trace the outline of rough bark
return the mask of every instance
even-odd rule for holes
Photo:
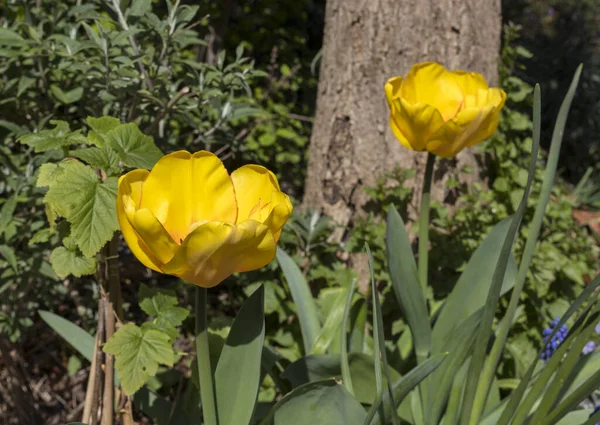
[[[419,191],[427,154],[407,151],[394,137],[388,125],[389,114],[383,90],[384,83],[392,76],[405,75],[414,63],[426,61],[438,61],[450,69],[466,69],[482,73],[492,85],[497,83],[497,69],[501,30],[500,0],[328,0],[326,8],[324,43],[318,91],[316,117],[310,144],[310,155],[304,202],[305,207],[316,208],[331,216],[342,226],[350,225],[355,214],[360,213],[368,198],[361,187],[374,185],[379,175],[398,166],[416,170],[416,176],[412,184],[415,189],[411,205],[418,205]],[[440,200],[444,198],[444,180],[450,170],[458,170],[467,164],[476,172],[459,176],[464,182],[479,178],[480,165],[474,151],[470,149],[462,152],[453,160],[436,161],[432,198]],[[344,233],[337,233],[335,238],[340,240]]]

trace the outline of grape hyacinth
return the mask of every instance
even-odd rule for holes
[[[596,347],[596,343],[592,341],[590,341],[586,343],[582,350],[582,354],[586,355],[589,354],[594,351]]]
[[[594,410],[590,415],[589,418],[590,418],[596,413],[600,410],[600,405],[597,405]],[[599,422],[597,423],[596,424],[596,425],[600,425],[600,422]]]
[[[568,329],[566,325],[562,325],[556,333],[551,341],[547,341],[549,337],[554,330],[554,329],[558,324],[561,318],[557,318],[550,323],[550,327],[543,329],[543,341],[546,345],[540,356],[541,359],[547,362],[557,349],[559,345],[563,342],[567,335]]]

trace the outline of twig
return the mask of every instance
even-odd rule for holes
[[[91,412],[93,401],[93,390],[95,386],[95,382],[96,374],[95,372],[97,364],[97,355],[99,342],[98,339],[98,335],[96,335],[94,350],[90,370],[87,386],[83,412],[82,419],[82,423],[88,424],[90,421]]]
[[[113,425],[114,417],[114,357],[110,354],[105,354],[105,363],[104,390],[102,406],[102,418],[101,425]],[[114,333],[115,327],[115,319],[112,304],[108,299],[103,299],[104,303],[104,313],[106,342],[110,339]]]
[[[123,14],[120,7],[119,0],[112,0],[113,7],[118,17],[119,22],[121,26],[125,31],[129,31],[129,27]],[[149,90],[149,91],[153,91],[153,85],[151,80],[149,76],[146,71],[145,67],[142,60],[139,60],[138,63],[140,71]],[[140,54],[139,48],[132,34],[128,38],[136,56]]]
[[[181,393],[183,388],[184,381],[184,377],[183,373],[180,377],[180,378],[175,398],[172,405],[166,425],[171,425],[172,420],[174,416]]]
[[[101,347],[104,341],[104,332],[105,328],[104,313],[104,304],[102,296],[99,301],[98,314],[98,326],[96,343],[97,347],[96,354],[96,366],[95,370],[90,372],[95,373],[95,384],[92,391],[92,402],[90,418],[88,425],[96,425],[98,422],[98,414],[100,406],[100,394],[102,390],[102,375],[103,353],[100,347]]]

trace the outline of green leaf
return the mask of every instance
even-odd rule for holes
[[[77,252],[68,249],[64,247],[57,247],[52,252],[50,256],[50,261],[54,270],[58,276],[64,278],[70,275],[77,277],[92,274],[96,271],[96,259],[78,255]]]
[[[42,319],[64,339],[71,345],[86,359],[91,362],[93,357],[95,342],[95,338],[80,327],[70,321],[51,312],[42,310],[39,310],[38,313]]]
[[[340,355],[324,354],[322,355],[312,355],[306,356],[289,365],[281,377],[289,381],[293,388],[309,383],[329,378],[334,378],[338,380],[342,379],[342,368]],[[375,377],[373,373],[374,367],[374,362],[372,357],[366,354],[360,353],[348,353],[349,370],[354,390],[355,398],[362,404],[372,404],[375,396]],[[395,370],[390,367],[390,374],[392,382],[397,382],[402,376]]]
[[[366,417],[366,413],[362,406],[339,384],[334,380],[325,380],[307,384],[299,387],[287,395],[276,404],[263,424],[270,425],[361,425]]]
[[[219,425],[229,425],[248,424],[252,416],[260,384],[260,367],[265,333],[264,312],[264,289],[261,285],[244,303],[234,321],[221,353],[215,373],[215,389],[219,421]]]
[[[151,169],[156,162],[163,156],[162,152],[155,145],[152,137],[144,135],[134,123],[130,123],[121,125],[109,131],[106,135],[105,139],[107,146],[115,150],[124,164],[129,167]]]
[[[96,147],[88,147],[90,148],[80,149],[70,151],[70,155],[82,160],[92,167],[103,169],[108,175],[114,175],[120,171],[119,158],[115,151],[107,147],[102,148]]]
[[[338,336],[341,323],[343,319],[346,297],[346,292],[340,291],[329,310],[329,313],[322,328],[313,345],[311,352],[311,354],[324,354],[329,348],[334,338]]]
[[[7,199],[2,205],[2,207],[0,210],[0,236],[7,231],[8,226],[12,221],[15,210],[17,205],[18,195],[19,194],[15,193]]]
[[[151,316],[155,317],[152,323],[157,329],[169,335],[174,340],[178,334],[176,328],[182,324],[185,319],[189,316],[189,310],[178,306],[178,301],[176,296],[158,293],[151,297],[147,297],[140,301],[140,306],[144,312]]]
[[[455,286],[443,305],[433,328],[432,339],[432,353],[438,353],[447,351],[443,342],[457,325],[484,306],[492,281],[494,270],[501,252],[502,241],[505,239],[511,220],[508,218],[495,225],[472,255],[466,267]],[[505,293],[513,287],[517,270],[516,263],[511,254],[501,292]]]
[[[46,187],[51,185],[55,183],[58,179],[65,171],[65,167],[70,162],[64,161],[58,164],[50,163],[42,164],[38,172],[38,177],[36,183],[36,187]]]
[[[461,413],[461,425],[473,425],[479,421],[486,403],[486,399],[489,393],[478,395],[477,390],[486,358],[487,345],[492,332],[492,326],[506,273],[510,262],[511,251],[527,205],[527,201],[535,173],[540,139],[534,136],[534,140],[529,169],[529,174],[526,188],[518,208],[511,222],[506,236],[503,241],[501,251],[494,269],[494,274],[483,312],[483,316],[478,329],[465,389],[463,409]],[[539,94],[539,88],[535,89]]]
[[[74,144],[80,144],[85,143],[86,139],[80,133],[80,131],[71,132],[68,123],[63,121],[57,121],[51,120],[50,124],[56,125],[54,129],[43,130],[37,133],[33,133],[24,135],[19,138],[18,142],[25,144],[34,148],[35,153],[44,152],[53,149],[57,149]]]
[[[115,208],[117,192],[117,177],[111,177],[101,183],[94,169],[77,161],[68,161],[68,165],[60,176],[54,181],[47,193],[45,199],[58,213],[66,218],[71,225],[71,236],[75,238],[80,249],[85,256],[90,257],[96,254],[112,236],[118,228]]]
[[[352,395],[354,395],[349,363],[348,358],[348,323],[352,301],[356,284],[356,279],[353,279],[347,291],[341,326],[340,349],[340,361],[342,382],[347,391]]]
[[[105,116],[97,118],[88,116],[86,122],[91,129],[96,132],[100,134],[106,134],[111,131],[122,125],[119,119],[113,117]]]
[[[403,220],[394,206],[391,206],[388,211],[386,237],[386,249],[389,271],[395,295],[412,333],[416,353],[419,359],[427,358],[431,345],[431,329],[428,310],[417,275],[417,269],[412,250]]]
[[[296,307],[302,335],[305,354],[311,352],[313,344],[316,340],[320,332],[320,326],[317,309],[309,287],[305,278],[299,268],[288,254],[278,247],[277,250],[277,260],[283,272]]]
[[[103,352],[117,356],[115,364],[124,392],[128,395],[133,394],[145,384],[151,376],[155,376],[159,364],[172,366],[174,361],[174,354],[167,335],[159,331],[152,329],[144,331],[132,323],[123,325],[104,346]]]
[[[19,271],[17,263],[17,258],[16,256],[13,248],[6,245],[0,245],[0,256],[2,256],[8,263],[15,273],[19,273]]]
[[[443,362],[447,354],[435,354],[414,368],[405,375],[393,383],[392,388],[395,402],[400,405],[405,398],[428,376]],[[390,412],[393,407],[396,408],[399,406],[393,406],[387,392],[383,397],[382,403],[386,417],[390,417],[391,416]],[[377,425],[381,423],[377,415],[371,423],[371,425]]]
[[[135,17],[143,16],[147,13],[151,11],[152,7],[152,0],[133,0],[130,7],[127,11],[128,16],[137,16]]]
[[[83,87],[78,87],[68,91],[63,91],[59,86],[55,84],[51,84],[50,89],[51,93],[56,97],[58,101],[64,104],[69,104],[77,102],[82,99],[83,93]]]
[[[36,83],[36,79],[34,78],[29,77],[25,75],[22,75],[19,80],[17,91],[17,97],[19,97]]]
[[[0,46],[8,46],[19,47],[27,44],[25,40],[19,34],[14,31],[4,27],[0,27]]]

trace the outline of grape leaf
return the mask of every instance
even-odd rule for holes
[[[167,334],[154,329],[143,330],[134,324],[129,323],[120,328],[106,344],[103,349],[105,353],[116,355],[115,366],[124,391],[127,395],[131,395],[144,385],[150,377],[155,375],[159,364],[172,366],[174,361],[174,353]]]
[[[127,123],[119,126],[108,132],[105,137],[106,145],[115,150],[124,164],[129,167],[150,169],[163,155],[159,148],[154,143],[152,137],[143,134],[135,123]]]
[[[107,147],[91,147],[87,148],[70,151],[70,155],[82,160],[93,167],[103,169],[108,175],[114,175],[120,171],[119,162],[119,158],[115,151]]]
[[[177,306],[178,301],[175,296],[162,293],[158,293],[150,297],[145,298],[139,303],[142,310],[150,316],[155,317],[152,323],[153,327],[169,335],[170,339],[175,339],[178,334],[176,327],[180,326],[190,313],[187,309]]]
[[[96,263],[95,259],[82,256],[75,251],[70,250],[65,247],[57,247],[52,252],[50,256],[50,261],[54,270],[58,276],[63,278],[69,275],[78,277],[95,273],[96,268]]]
[[[43,130],[36,133],[27,134],[19,138],[18,141],[29,146],[33,147],[36,153],[42,152],[53,149],[57,149],[74,144],[81,144],[86,142],[86,138],[80,134],[80,131],[71,132],[68,122],[51,120],[50,123],[56,126],[54,129]]]
[[[111,237],[118,228],[115,208],[117,192],[117,177],[110,177],[101,183],[94,169],[77,161],[63,162],[64,172],[51,184],[44,200],[57,212],[71,223],[71,234],[84,255],[90,257],[96,254]]]

